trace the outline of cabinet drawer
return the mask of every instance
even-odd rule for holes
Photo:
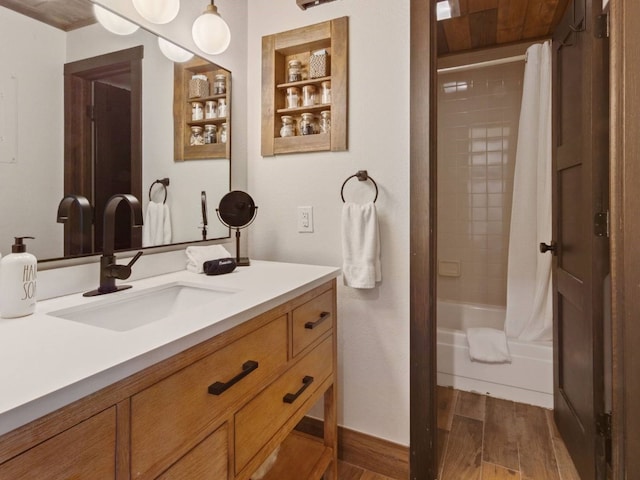
[[[212,423],[233,408],[237,408],[244,397],[265,385],[269,378],[287,362],[287,321],[285,315],[277,319],[161,381],[132,397],[131,429],[132,477],[136,478],[148,472],[153,475],[165,469],[167,465],[191,448],[195,439],[202,438],[212,427]],[[236,383],[217,395],[209,393],[209,387],[221,383],[231,384],[235,378]],[[257,368],[250,366],[249,361],[257,363]]]
[[[284,424],[314,393],[323,382],[333,372],[332,337],[330,336],[325,340],[267,388],[235,414],[235,473],[239,473],[260,449]]]
[[[227,479],[228,475],[227,459],[228,453],[228,428],[226,423],[189,452],[168,470],[157,479],[160,480],[207,479]]]
[[[116,408],[112,407],[88,419],[6,462],[0,466],[0,479],[36,479],[40,480],[81,479],[89,478],[98,480],[115,479],[116,453]]]
[[[333,289],[322,294],[297,308],[293,310],[292,316],[293,330],[293,355],[294,357],[331,329],[334,320]]]

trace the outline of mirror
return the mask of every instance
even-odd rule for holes
[[[109,158],[101,162],[101,168],[82,169],[75,164],[69,165],[69,139],[65,139],[65,118],[70,129],[69,114],[65,115],[65,65],[112,53],[133,50],[142,45],[141,74],[141,121],[140,170],[136,186],[144,212],[148,207],[150,198],[160,204],[164,201],[166,187],[166,204],[170,212],[171,244],[203,240],[203,213],[207,213],[210,219],[219,200],[230,190],[230,154],[226,158],[174,161],[174,64],[160,52],[156,35],[141,29],[126,37],[110,33],[97,23],[67,31],[56,28],[0,5],[0,111],[0,253],[7,254],[15,236],[36,236],[27,249],[41,261],[65,258],[65,224],[57,222],[58,206],[65,193],[65,177],[75,176],[92,187],[89,200],[93,206],[95,186],[119,181],[132,174],[114,165]],[[212,221],[207,227],[207,240],[229,237],[229,229]],[[105,83],[125,88],[127,81],[113,74]],[[208,204],[203,212],[202,192],[206,192]],[[103,222],[100,214],[94,217],[94,226]],[[75,4],[84,3],[90,6],[90,0],[77,0]],[[167,187],[157,180],[169,179]],[[105,171],[111,176],[104,179]],[[133,244],[126,249],[139,247]]]

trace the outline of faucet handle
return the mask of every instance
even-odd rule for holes
[[[127,265],[127,267],[131,268],[138,260],[143,254],[143,252],[142,251],[138,251],[136,254],[130,261]]]

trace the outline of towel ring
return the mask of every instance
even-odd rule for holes
[[[348,181],[353,178],[357,178],[360,181],[365,181],[370,180],[373,184],[375,188],[375,195],[373,203],[375,203],[378,197],[378,187],[376,183],[373,178],[369,176],[366,170],[360,170],[355,174],[348,177],[343,183],[341,189],[341,196],[343,203],[345,203],[344,192],[344,188]]]
[[[163,204],[165,204],[166,203],[168,191],[167,188],[169,186],[170,182],[169,178],[163,178],[161,179],[155,180],[151,185],[150,187],[148,197],[149,195],[149,201],[153,201],[152,200],[151,196],[154,185],[159,184],[163,186],[164,190],[164,197]]]

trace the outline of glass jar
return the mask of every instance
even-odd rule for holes
[[[191,146],[195,146],[204,145],[204,143],[203,128],[199,126],[192,126],[191,129],[190,144]]]
[[[220,137],[220,143],[222,143],[226,144],[228,139],[228,124],[225,122],[221,124]]]
[[[320,133],[326,134],[330,133],[331,125],[331,112],[329,111],[322,111],[320,114],[321,116],[319,125],[320,129]]]
[[[300,122],[299,127],[301,135],[308,135],[315,134],[314,117],[313,113],[302,113]]]
[[[213,89],[213,95],[222,95],[226,94],[226,75],[224,74],[216,74],[214,78]]]
[[[302,90],[302,100],[303,106],[311,106],[315,105],[316,101],[316,94],[317,90],[314,85],[305,85]]]
[[[192,121],[198,121],[203,119],[204,117],[203,108],[203,104],[200,102],[192,102]]]
[[[321,84],[321,103],[324,104],[330,104],[331,102],[331,82],[329,81],[323,81]]]
[[[302,80],[302,76],[301,61],[299,60],[290,60],[288,63],[288,82],[296,82]]]
[[[221,97],[218,101],[217,117],[222,118],[226,117],[227,115],[227,108],[226,99],[222,98]]]
[[[217,106],[216,102],[212,100],[208,101],[207,100],[205,104],[204,115],[205,119],[209,119],[216,118],[216,114]]]
[[[217,143],[217,129],[216,125],[210,124],[208,124],[204,126],[204,143],[207,144],[213,144]]]
[[[297,87],[290,87],[285,91],[287,92],[286,97],[286,108],[296,108],[300,106],[300,89]]]
[[[292,116],[281,116],[282,126],[280,130],[280,137],[288,137],[295,136],[295,128]]]

